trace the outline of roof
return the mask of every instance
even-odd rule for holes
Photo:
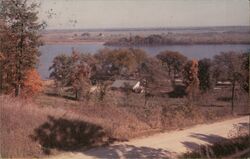
[[[130,87],[134,87],[139,81],[133,80],[118,80],[114,81],[112,85],[111,86],[111,87],[116,88],[125,88],[126,84]]]
[[[218,85],[226,85],[224,86],[228,85],[231,85],[233,83],[229,81],[219,81],[215,84]]]

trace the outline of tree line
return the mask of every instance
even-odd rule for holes
[[[97,85],[101,88],[100,95],[100,99],[102,99],[105,92],[106,87],[110,82],[116,79],[140,79],[143,77],[148,80],[153,80],[158,77],[157,72],[162,71],[157,62],[154,58],[149,57],[143,50],[137,49],[113,49],[101,49],[97,54],[92,55],[90,54],[82,54],[73,49],[72,54],[68,56],[64,54],[58,56],[53,59],[53,64],[50,68],[51,71],[50,78],[55,79],[57,87],[71,87],[76,99],[79,99],[84,97],[87,98],[89,91],[90,85]],[[152,74],[149,76],[147,75]],[[159,74],[162,75],[162,73]]]
[[[112,39],[106,42],[105,45],[110,46],[139,46],[170,45],[178,44],[180,45],[201,44],[249,44],[250,42],[247,34],[249,34],[248,32],[244,33],[236,32],[230,33],[232,32],[229,32],[225,33],[194,33],[196,34],[190,33],[172,33],[164,34],[166,33],[158,34],[153,34],[146,36],[135,35],[135,36],[124,37],[116,39]]]
[[[234,105],[235,87],[238,83],[247,93],[249,89],[249,53],[242,53],[228,52],[217,55],[212,59],[189,60],[182,53],[167,50],[160,53],[154,57],[150,56],[144,51],[140,49],[129,48],[111,49],[105,48],[94,54],[82,54],[73,49],[71,55],[67,55],[63,54],[58,56],[53,60],[53,64],[50,68],[51,72],[50,77],[55,80],[58,87],[67,87],[71,88],[75,95],[75,99],[88,98],[90,87],[93,85],[97,85],[102,88],[99,95],[102,100],[108,84],[117,79],[132,79],[140,81],[145,89],[145,99],[156,90],[166,81],[172,81],[168,84],[174,87],[176,79],[182,79],[186,92],[191,100],[194,100],[199,93],[207,92],[213,88],[218,81],[230,81],[232,88],[232,110]]]

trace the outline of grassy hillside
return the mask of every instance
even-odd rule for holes
[[[74,109],[70,110],[58,107],[57,108],[49,107],[41,107],[31,102],[26,102],[22,100],[13,99],[6,96],[1,96],[1,134],[0,139],[1,157],[34,157],[52,153],[58,151],[78,150],[78,149],[106,144],[120,139],[114,138],[117,136],[121,136],[121,134],[130,134],[125,132],[131,132],[141,130],[147,130],[149,127],[141,122],[132,115],[121,109],[120,110],[109,106],[105,107],[105,109],[96,107],[88,107],[88,110],[83,109],[77,112]]]
[[[197,103],[189,103],[186,98],[178,98],[163,96],[150,97],[148,102],[145,106],[143,95],[134,93],[127,95],[109,90],[103,102],[96,101],[94,95],[87,101],[77,101],[64,97],[56,96],[47,92],[46,91],[29,101],[7,96],[0,96],[1,102],[0,108],[1,110],[0,122],[1,127],[0,142],[1,157],[36,157],[48,154],[53,154],[59,151],[77,151],[94,146],[104,145],[109,144],[115,141],[124,141],[134,137],[152,134],[157,132],[169,130],[180,129],[200,123],[212,122],[231,117],[230,112],[230,101],[226,98],[231,92],[223,90],[223,92],[214,92],[213,95],[205,94],[201,96]],[[237,109],[243,111],[247,109],[246,104],[247,97],[242,95],[236,103]]]

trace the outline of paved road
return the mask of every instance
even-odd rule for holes
[[[163,133],[153,135],[148,137],[135,139],[127,142],[117,143],[110,146],[91,149],[87,151],[79,152],[75,152],[65,153],[55,156],[50,157],[56,159],[77,159],[108,158],[119,158],[123,159],[128,158],[161,158],[173,156],[185,152],[189,150],[193,150],[198,148],[200,144],[210,144],[216,141],[222,140],[228,137],[230,133],[233,129],[233,124],[238,124],[239,126],[248,125],[249,117],[242,117],[211,124],[206,124],[194,126],[194,127],[179,131],[174,131]]]

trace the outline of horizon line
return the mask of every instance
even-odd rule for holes
[[[200,28],[218,28],[222,27],[220,28],[227,27],[250,27],[250,25],[220,25],[216,26],[216,25],[214,26],[179,26],[163,27],[113,27],[97,28],[52,28],[44,29],[45,31],[60,30],[138,30],[145,29],[143,30],[156,29],[184,29],[191,28],[189,29]]]

